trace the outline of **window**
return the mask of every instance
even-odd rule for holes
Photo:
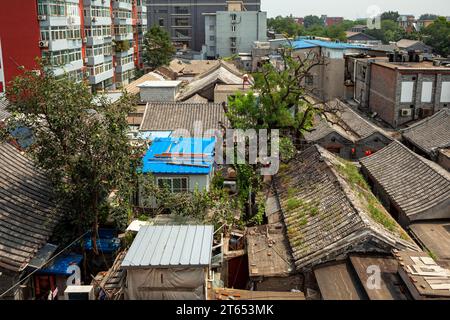
[[[187,7],[176,6],[174,9],[175,14],[189,14],[189,8]]]
[[[305,78],[305,84],[309,86],[313,86],[314,84],[314,77],[311,75],[307,75]]]
[[[414,86],[414,82],[410,81],[403,81],[401,87],[401,97],[400,102],[403,103],[408,103],[413,101],[413,94]]]
[[[174,26],[189,26],[190,24],[189,18],[175,18],[174,21]]]
[[[210,41],[215,41],[215,36],[211,35],[210,37]]]
[[[422,92],[421,101],[427,103],[431,103],[432,101],[432,96],[433,82],[423,82],[422,85]]]
[[[231,14],[231,19],[233,22],[237,20],[237,15],[235,14]]]
[[[232,25],[231,27],[231,31],[234,32],[236,32],[236,25]]]
[[[165,19],[161,18],[159,20],[159,26],[163,27],[165,24],[164,20]]]
[[[158,187],[163,188],[167,188],[171,191],[177,193],[186,192],[190,191],[188,189],[188,178],[182,177],[184,178],[157,178],[157,181]]]
[[[214,31],[215,29],[215,25],[209,25],[209,29],[210,31]]]
[[[450,102],[450,82],[442,82],[442,86],[440,102],[442,103],[446,103]]]

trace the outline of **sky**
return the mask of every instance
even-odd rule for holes
[[[261,0],[263,11],[267,11],[269,17],[273,17],[279,15],[285,16],[290,14],[301,17],[312,14],[319,16],[323,14],[330,16],[342,16],[348,19],[364,18],[368,17],[367,11],[374,12],[373,5],[381,9],[381,12],[388,11],[398,11],[402,14],[413,14],[418,17],[424,13],[433,13],[446,16],[450,16],[450,0],[354,0]]]

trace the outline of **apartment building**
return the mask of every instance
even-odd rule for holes
[[[129,83],[134,77],[135,68],[142,68],[142,37],[146,30],[147,21],[146,16],[146,7],[143,0],[38,0],[19,5],[16,1],[11,1],[1,8],[7,13],[7,19],[0,20],[0,40],[3,44],[2,49],[3,60],[7,61],[4,66],[5,85],[21,72],[19,67],[30,69],[37,68],[35,58],[40,57],[51,65],[53,71],[56,76],[66,73],[75,80],[85,81],[92,86],[93,91],[119,88]],[[19,19],[27,22],[22,24],[15,23]],[[21,15],[26,10],[26,16]]]
[[[227,11],[227,0],[147,0],[148,12],[147,10],[149,25],[159,25],[168,31],[176,47],[181,48],[186,47],[196,51],[201,51],[205,41],[205,13],[214,13],[218,11]],[[248,11],[260,11],[261,4],[261,0],[244,0],[244,5]]]
[[[213,58],[228,57],[238,53],[251,53],[254,41],[264,42],[267,41],[267,13],[259,11],[250,11],[246,10],[243,1],[227,1],[228,6],[227,11],[218,11],[214,13],[209,13],[205,14],[205,37],[206,53],[208,58]]]

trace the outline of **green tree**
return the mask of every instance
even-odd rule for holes
[[[439,16],[435,14],[422,14],[419,19],[420,20],[434,20],[438,19]]]
[[[126,116],[134,107],[134,100],[125,94],[117,103],[111,103],[104,97],[99,96],[95,98],[86,84],[73,82],[66,74],[57,78],[49,71],[25,71],[23,75],[16,77],[8,88],[6,94],[10,103],[9,108],[13,115],[8,121],[8,125],[13,126],[19,123],[31,129],[34,134],[34,141],[28,152],[51,181],[55,189],[55,194],[64,212],[63,220],[68,225],[61,240],[68,240],[89,230],[92,234],[94,252],[97,252],[96,237],[101,218],[114,216],[117,222],[125,222],[132,205],[130,201],[135,179],[135,172],[140,163],[140,150],[131,146],[126,135],[128,128]]]
[[[405,37],[405,32],[398,24],[398,23],[391,20],[381,20],[381,29],[371,29],[364,31],[369,35],[377,39],[382,41],[383,43],[387,44],[392,41],[396,42]]]
[[[150,28],[144,37],[144,44],[143,59],[145,64],[149,67],[153,69],[160,67],[169,63],[172,57],[176,52],[175,48],[171,42],[169,34],[163,29],[159,26],[155,25]]]
[[[268,28],[273,30],[277,33],[283,34],[287,36],[288,37],[294,37],[300,35],[302,31],[302,27],[297,23],[296,22],[292,16],[284,17],[280,16],[276,16],[278,17],[268,19]]]
[[[303,85],[305,78],[310,75],[312,69],[324,63],[323,58],[312,51],[306,56],[294,56],[291,48],[285,48],[281,53],[284,64],[283,70],[278,70],[271,64],[265,64],[262,69],[262,72],[255,74],[255,82],[253,88],[259,94],[256,96],[251,92],[245,95],[239,94],[230,100],[227,114],[234,128],[241,129],[285,129],[299,135],[306,130],[312,129],[312,117],[319,109],[307,99],[307,94],[309,93]]]
[[[333,40],[347,41],[345,40],[347,39],[344,27],[341,25],[333,25],[326,28],[325,33],[327,37],[332,39]]]
[[[324,25],[324,22],[317,16],[311,15],[309,15],[304,17],[304,25],[307,29],[315,25]]]
[[[432,46],[436,51],[436,52],[445,57],[450,55],[450,22],[447,21],[445,17],[439,17],[435,22],[427,27],[423,31],[423,36],[424,42],[428,45]]]
[[[395,22],[397,22],[399,17],[400,17],[399,13],[396,11],[387,11],[389,12],[384,12],[381,16],[381,20],[389,20]]]

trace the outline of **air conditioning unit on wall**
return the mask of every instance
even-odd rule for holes
[[[39,41],[39,47],[42,48],[48,48],[49,46],[49,42],[47,41]]]
[[[401,109],[400,113],[402,117],[407,117],[412,116],[412,111],[414,110],[410,109]]]
[[[43,21],[47,20],[47,16],[45,15],[38,15],[38,19],[39,21]]]

